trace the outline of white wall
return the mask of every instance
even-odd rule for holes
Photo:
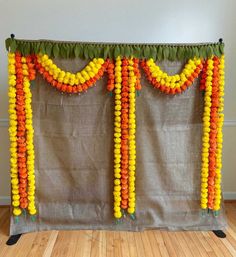
[[[224,191],[231,192],[236,196],[236,177],[235,173],[236,161],[236,91],[236,44],[236,35],[235,31],[236,23],[235,15],[236,5],[236,0],[178,0],[140,0],[115,0],[83,0],[61,0],[55,1],[41,0],[37,1],[27,0],[16,1],[10,0],[0,0],[0,97],[0,140],[1,144],[0,151],[0,202],[9,196],[8,135],[5,120],[8,116],[7,111],[7,54],[5,50],[4,41],[13,32],[17,38],[34,39],[50,39],[83,41],[128,42],[167,42],[171,43],[180,42],[188,43],[197,42],[214,42],[223,37],[226,47],[226,92],[225,103],[226,125],[224,129],[225,134],[224,155],[224,175],[223,179]]]

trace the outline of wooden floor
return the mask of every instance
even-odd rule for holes
[[[218,256],[216,257],[232,256],[236,257],[236,202],[226,202],[226,209],[228,220],[229,228],[225,231],[228,236],[224,239],[219,239],[211,232],[171,232],[154,230],[142,232],[122,232],[100,231],[54,231],[40,232],[24,234],[15,246],[8,246],[4,243],[8,240],[9,216],[9,209],[6,207],[0,207],[0,257],[31,257],[68,256],[85,257],[89,256],[94,257],[156,257],[160,256],[167,257],[209,257]]]

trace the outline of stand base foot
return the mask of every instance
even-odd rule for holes
[[[20,238],[22,234],[16,234],[18,235],[14,235],[10,236],[6,243],[6,244],[10,246],[11,245],[13,245],[17,243]]]
[[[221,230],[215,230],[211,231],[218,237],[221,238],[226,238],[226,234]]]

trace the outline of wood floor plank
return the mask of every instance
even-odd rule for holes
[[[144,251],[146,256],[149,257],[153,257],[155,256],[153,250],[152,252],[152,247],[150,241],[148,237],[148,234],[144,231],[142,232],[140,232],[142,241],[143,243]]]
[[[21,236],[20,240],[15,245],[11,246],[4,244],[1,250],[1,254],[0,256],[9,257],[17,256],[18,257],[23,257],[27,256],[30,251],[32,247],[32,245],[36,237],[37,233],[37,232],[35,233],[27,233]]]
[[[169,255],[166,244],[165,243],[162,236],[161,231],[156,230],[152,232],[154,232],[154,235],[158,245],[159,245],[160,252],[162,257],[173,257]]]
[[[51,233],[49,238],[45,249],[42,256],[45,257],[50,257],[54,246],[59,232],[54,230]]]
[[[59,231],[52,251],[51,256],[56,257],[63,256],[67,256],[67,254],[69,250],[70,241],[72,240],[72,233],[70,233],[67,231]]]
[[[54,231],[44,231],[42,232],[38,232],[36,235],[35,239],[29,252],[27,256],[28,257],[34,256],[35,257],[41,257],[43,256],[48,244],[50,237],[53,232]],[[49,254],[48,256],[50,256]]]
[[[122,257],[121,246],[121,242],[120,233],[117,231],[115,231],[113,235],[114,252],[114,256],[117,257]]]
[[[179,232],[181,233],[185,241],[188,245],[190,250],[191,251],[193,256],[196,257],[194,256],[198,256],[200,257],[201,255],[199,249],[195,247],[194,243],[190,235],[190,231],[181,232],[183,231]]]
[[[107,246],[106,237],[106,231],[102,231],[104,230],[100,231],[100,236],[101,244],[99,250],[99,256],[102,257],[106,257],[106,250]]]
[[[77,257],[90,257],[91,253],[92,235],[92,231],[90,230],[85,230],[81,231],[77,231],[78,236],[77,237],[77,245],[75,255]]]
[[[235,231],[230,227],[229,226],[226,230],[226,233],[231,235],[231,236],[234,240],[236,243],[236,231]]]
[[[130,257],[137,256],[138,256],[136,245],[134,235],[134,233],[129,231],[130,232],[125,232],[127,236],[128,245],[129,249],[129,253]]]
[[[228,224],[232,230],[236,233],[236,214],[232,216],[231,217],[231,213],[230,212],[227,216],[227,220]]]
[[[1,216],[0,223],[0,249],[2,249],[2,244],[3,246],[6,242],[9,236],[8,237],[9,233],[9,227],[10,221],[9,212],[9,208],[4,208],[3,210],[3,207],[0,211],[1,215],[0,218]]]
[[[195,248],[198,248],[201,257],[209,257],[208,253],[205,250],[201,242],[198,238],[195,233],[191,231],[190,233],[189,231],[189,236],[190,236],[193,242]]]
[[[91,257],[101,257],[106,255],[106,245],[104,245],[103,232],[104,231],[95,231],[97,230],[93,231],[92,235],[91,252]]]
[[[90,257],[91,249],[92,235],[92,231],[88,230],[84,230],[80,231],[61,231],[59,232],[51,254],[52,257],[66,256],[68,257],[72,256],[85,257]]]
[[[174,257],[178,257],[178,256],[170,239],[168,235],[169,232],[167,231],[161,231],[161,235],[165,244],[167,250],[169,254],[169,256]]]
[[[4,216],[5,218],[6,214],[9,218],[9,208],[1,208],[0,211],[0,224],[2,224],[2,220]]]
[[[192,254],[192,253],[188,245],[184,239],[181,233],[177,232],[173,232],[178,243],[182,249],[183,253],[183,256],[190,257],[195,257]]]
[[[223,252],[224,256],[228,257],[232,257],[233,256],[228,249],[224,244],[223,241],[225,241],[225,238],[221,239],[223,238],[218,238],[213,232],[209,232],[209,233],[211,237],[215,243],[221,250]]]
[[[114,232],[112,231],[106,231],[106,257],[114,257]]]
[[[211,239],[210,233],[214,233],[212,232],[201,232],[203,235],[205,239],[206,240],[207,240],[212,249],[216,255],[216,256],[221,257],[225,256],[224,255],[224,254],[217,244],[216,244],[212,238]]]
[[[217,257],[217,256],[214,252],[212,248],[207,240],[205,240],[205,238],[201,232],[199,231],[195,232],[194,232],[199,241],[208,255],[209,256],[213,257]]]
[[[90,256],[93,257],[97,257],[99,256],[100,240],[100,232],[98,231],[93,231],[92,234],[91,250],[91,252]]]
[[[125,231],[121,231],[120,233],[119,231],[121,243],[121,256],[124,257],[133,257],[131,256],[130,256],[129,245],[127,233]]]
[[[167,233],[167,235],[169,238],[172,245],[175,250],[176,255],[179,257],[189,257],[187,256],[186,256],[184,251],[182,249],[180,244],[179,244],[177,239],[174,233],[174,232],[171,231]]]
[[[134,232],[134,237],[137,251],[137,255],[138,253],[137,257],[142,257],[146,255],[145,251],[144,250],[143,242],[141,237],[141,233],[137,232]]]
[[[153,230],[148,230],[144,232],[144,234],[145,232],[147,236],[151,246],[153,254],[156,257],[160,257],[162,256],[159,248],[159,244],[157,244]]]
[[[236,250],[236,236],[234,232],[235,231],[231,231],[233,230],[229,228],[230,229],[228,229],[224,232],[226,232],[226,237],[227,239],[235,250]]]
[[[235,257],[236,255],[236,250],[234,248],[227,239],[223,239],[225,240],[222,240],[222,242],[226,247],[231,254],[231,255]]]
[[[236,233],[236,223],[235,225],[229,216],[227,217],[228,227],[229,225],[228,229],[229,227],[234,233],[235,235]],[[236,220],[236,216],[235,214],[235,218]]]
[[[79,233],[76,231],[66,231],[71,234],[70,235],[67,242],[68,244],[66,251],[63,255],[59,255],[65,257],[66,255],[67,257],[74,256],[78,256],[76,255],[77,253],[78,241],[80,237],[80,233]],[[83,235],[86,236],[85,232],[83,230]],[[87,254],[84,255],[87,256]],[[54,248],[56,245],[55,243],[55,245]],[[83,254],[85,253],[80,253]]]

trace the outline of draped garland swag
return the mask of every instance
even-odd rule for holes
[[[204,102],[202,144],[201,182],[200,207],[204,213],[211,211],[218,217],[221,206],[221,180],[222,158],[222,146],[223,138],[222,129],[224,118],[223,110],[224,106],[224,46],[223,42],[217,43],[184,45],[172,44],[110,44],[67,42],[17,40],[11,37],[5,41],[8,52],[9,94],[9,107],[10,165],[12,201],[12,210],[16,221],[22,213],[28,213],[34,220],[37,213],[37,204],[35,200],[35,194],[36,186],[34,168],[35,153],[34,148],[34,136],[32,102],[32,96],[29,84],[35,79],[36,73],[40,73],[50,86],[63,93],[70,94],[81,94],[93,87],[96,81],[107,75],[107,89],[114,98],[114,186],[113,195],[114,203],[113,210],[115,219],[119,220],[127,213],[135,220],[136,198],[135,182],[136,172],[136,99],[142,88],[140,81],[142,70],[153,88],[159,90],[164,94],[178,95],[183,93],[190,87],[197,78],[200,82],[199,90],[203,92]],[[61,58],[76,58],[91,59],[81,71],[74,73],[62,70],[53,61],[54,57]],[[186,64],[180,74],[169,75],[161,69],[159,63],[162,59],[172,61],[185,60]]]

